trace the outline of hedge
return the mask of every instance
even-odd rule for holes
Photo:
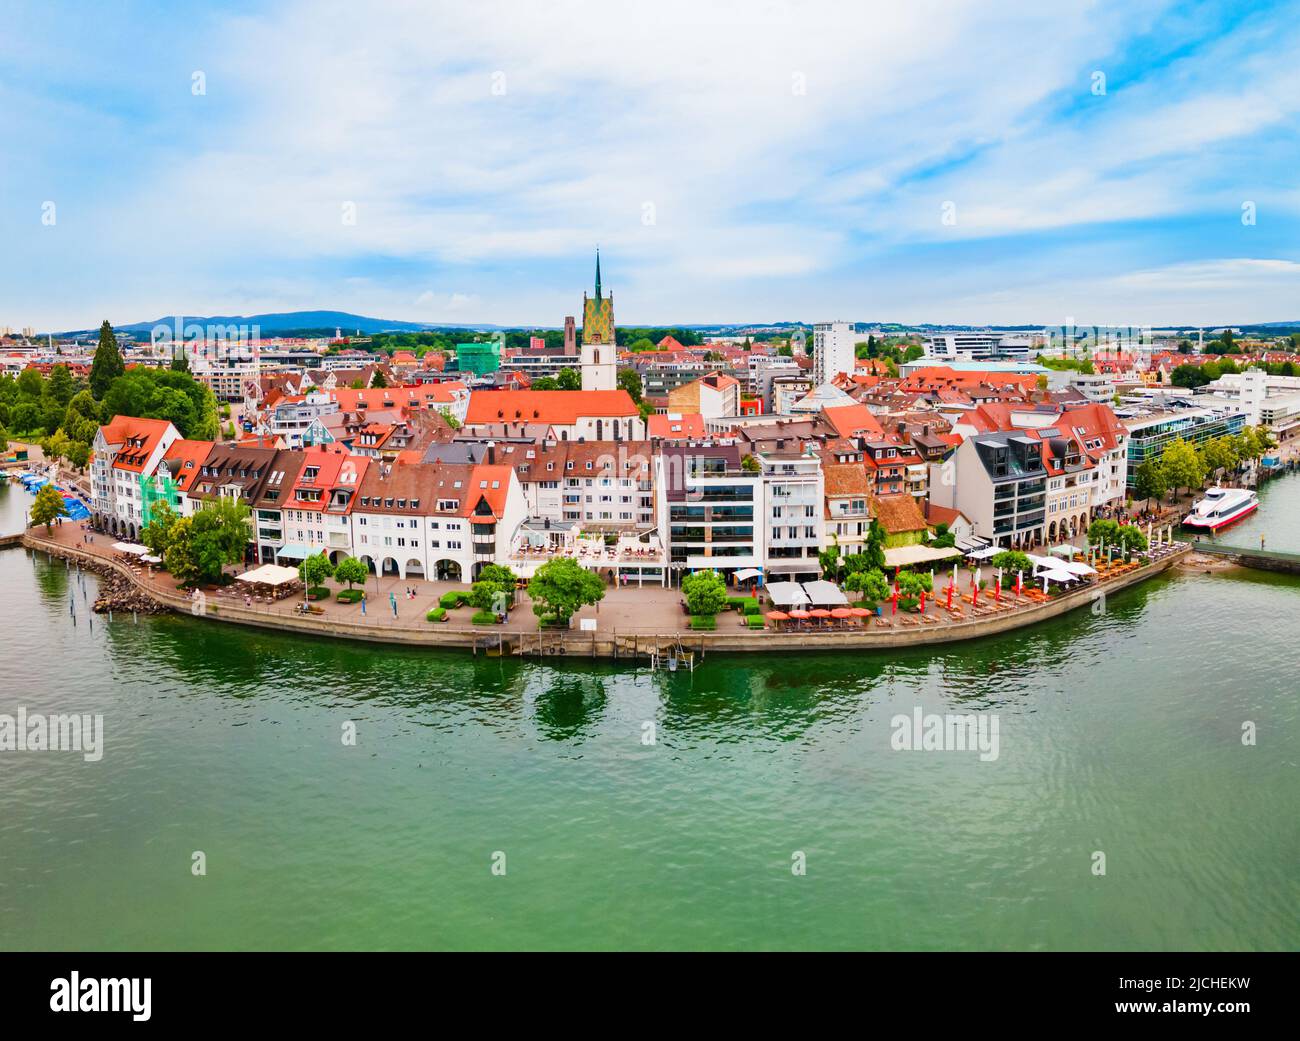
[[[442,595],[439,600],[439,606],[448,610],[457,608],[463,605],[469,599],[469,593],[465,591],[451,591]]]
[[[898,608],[903,611],[910,612],[915,611],[919,604],[919,599],[911,597],[901,597],[898,601]]]
[[[446,620],[447,616],[447,610],[442,607],[437,607],[429,610],[426,615],[426,620],[430,622],[441,622]]]
[[[497,623],[497,618],[496,614],[490,611],[476,611],[471,617],[472,624],[477,625],[493,625]]]
[[[314,600],[328,599],[330,595],[329,587],[321,586],[307,588],[306,595],[309,600]]]
[[[352,589],[340,591],[337,595],[336,600],[341,603],[355,604],[361,600],[364,594],[363,590]]]
[[[691,628],[695,630],[708,631],[716,630],[716,618],[712,615],[693,615],[690,622]]]
[[[878,605],[876,602],[868,600],[861,600],[853,602],[853,606],[865,609],[874,612],[878,609]]]
[[[746,615],[745,620],[748,626],[752,629],[761,629],[765,627],[765,622],[761,615],[756,613]]]

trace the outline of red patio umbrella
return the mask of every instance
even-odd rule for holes
[[[814,610],[807,612],[808,617],[813,618],[828,618],[832,616],[830,611],[825,609],[814,609]]]
[[[809,612],[799,609],[795,609],[788,612],[788,617],[792,619],[801,620],[809,618],[810,616]]]
[[[784,621],[789,620],[790,616],[789,614],[779,611],[771,611],[766,614],[766,619],[773,621]]]
[[[848,609],[853,617],[864,618],[871,616],[873,612],[864,608],[854,608]]]
[[[846,619],[854,616],[852,609],[844,608],[838,608],[830,610],[830,616],[837,619]]]

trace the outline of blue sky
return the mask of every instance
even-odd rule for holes
[[[1145,325],[1300,320],[1300,6],[1296,3],[833,3],[750,0],[565,3],[371,3],[15,4],[0,40],[0,235],[5,243],[0,325],[67,328],[186,315],[332,308],[409,321],[560,325],[589,284],[596,243],[620,323],[852,320]]]

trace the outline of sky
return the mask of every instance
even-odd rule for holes
[[[495,2],[105,3],[8,3],[0,45],[0,326],[61,330],[162,317],[332,309],[403,321],[559,326],[590,290],[596,246],[620,325],[840,320],[950,323],[1155,326],[1300,320],[1300,2],[828,2],[753,0]]]

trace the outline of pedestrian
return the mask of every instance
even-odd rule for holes
[[[1261,533],[1260,540],[1260,546],[1262,552],[1265,548],[1265,535]]]

